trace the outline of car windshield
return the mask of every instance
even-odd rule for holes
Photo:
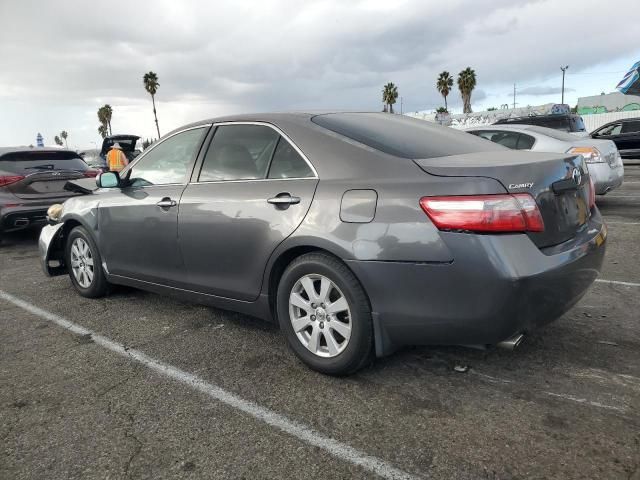
[[[467,133],[421,120],[409,118],[405,116],[382,113],[338,113],[334,114],[315,115],[311,121],[325,128],[382,152],[398,157],[420,159],[433,158],[478,152],[502,150],[503,147],[476,137]]]
[[[14,152],[6,154],[0,157],[0,170],[15,173],[21,173],[33,171],[62,170],[75,170],[84,171],[88,169],[88,166],[82,158],[77,154],[73,152],[63,151],[25,151],[23,152]]]

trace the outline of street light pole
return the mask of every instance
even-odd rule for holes
[[[570,67],[567,65],[563,67],[560,67],[562,71],[562,97],[561,104],[564,104],[564,88],[565,78],[565,74],[566,70]]]

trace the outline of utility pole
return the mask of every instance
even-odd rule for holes
[[[401,95],[400,100],[400,102],[401,112],[399,113],[403,114],[403,98]]]
[[[562,97],[561,104],[564,104],[564,94],[565,74],[566,70],[570,67],[567,65],[564,67],[560,67],[562,71]]]
[[[514,82],[513,91],[513,109],[517,108],[516,107],[516,85]]]

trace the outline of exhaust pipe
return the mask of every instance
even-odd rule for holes
[[[26,218],[17,218],[14,222],[14,226],[17,227],[24,227],[28,225],[29,225],[29,220]]]
[[[509,350],[514,350],[521,344],[524,339],[524,334],[517,334],[509,338],[498,343],[497,346],[504,349]]]

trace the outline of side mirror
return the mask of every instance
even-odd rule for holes
[[[96,185],[100,188],[111,188],[118,187],[120,183],[120,178],[118,172],[106,172],[99,175],[96,179]]]

